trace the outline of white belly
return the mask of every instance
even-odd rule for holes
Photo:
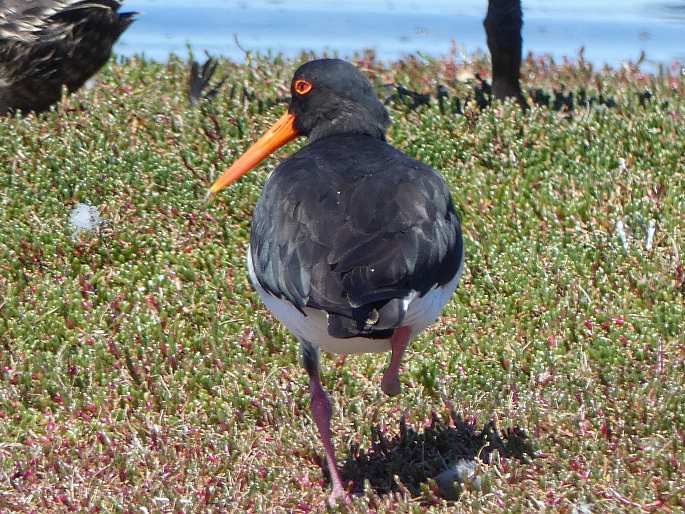
[[[286,326],[291,333],[299,339],[303,339],[327,352],[334,353],[368,353],[390,351],[390,338],[384,339],[370,339],[361,337],[345,338],[334,338],[329,335],[327,329],[327,312],[310,308],[304,308],[305,316],[289,302],[278,298],[267,291],[260,285],[254,272],[250,249],[248,246],[247,255],[247,261],[250,280],[259,294],[262,301],[273,315],[277,319]],[[414,293],[408,297],[408,307],[403,326],[410,326],[412,331],[412,337],[421,332],[436,320],[445,304],[449,301],[456,287],[463,270],[463,258],[461,265],[456,275],[450,282],[441,287],[435,287],[420,298]]]

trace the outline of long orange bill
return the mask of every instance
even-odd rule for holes
[[[212,197],[221,190],[229,185],[253,168],[273,152],[282,146],[294,139],[298,134],[294,126],[295,116],[287,112],[265,133],[236,161],[214,182],[209,191],[209,196]]]

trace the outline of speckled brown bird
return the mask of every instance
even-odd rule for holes
[[[16,112],[43,111],[61,99],[63,85],[71,92],[77,90],[108,61],[111,55],[112,46],[132,22],[136,13],[119,13],[120,2],[113,0],[0,0],[0,114]]]

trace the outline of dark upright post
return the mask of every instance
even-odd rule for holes
[[[525,110],[528,106],[522,94],[519,82],[522,46],[521,28],[523,23],[522,19],[521,0],[489,0],[487,14],[484,22],[487,38],[487,43],[491,54],[492,68],[492,87],[495,97],[501,100],[508,97],[516,98],[520,106]]]

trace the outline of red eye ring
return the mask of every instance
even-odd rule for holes
[[[297,79],[294,84],[294,89],[296,93],[300,95],[304,95],[308,93],[312,90],[312,84],[304,79]]]

